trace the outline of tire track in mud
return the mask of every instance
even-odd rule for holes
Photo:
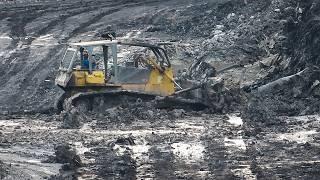
[[[5,139],[12,143],[12,147],[9,147],[10,153],[22,152],[21,147],[27,148],[28,154],[20,154],[23,158],[35,149],[41,152],[45,150],[45,157],[53,153],[52,146],[63,142],[73,145],[79,154],[84,166],[78,169],[76,174],[83,180],[88,179],[255,179],[254,175],[246,168],[251,165],[248,159],[245,144],[233,144],[225,138],[232,139],[238,137],[241,127],[235,127],[227,121],[228,119],[222,116],[216,116],[209,115],[200,117],[186,117],[173,120],[138,120],[131,123],[133,124],[123,124],[103,118],[85,123],[81,129],[60,129],[61,122],[54,121],[50,122],[44,121],[25,119],[2,121],[6,132]],[[30,160],[37,160],[42,158],[37,156],[30,156]],[[0,151],[0,156],[4,156],[7,151]],[[6,161],[8,164],[16,159],[12,158]],[[98,121],[104,121],[103,125]]]
[[[151,163],[153,171],[153,177],[151,178],[160,179],[176,179],[175,173],[175,169],[176,169],[173,162],[175,158],[170,146],[161,145],[164,147],[158,147],[154,145],[153,146],[149,151],[151,162],[154,162],[152,163]]]
[[[40,70],[54,68],[52,67],[56,65],[60,62],[52,61],[50,60],[53,58],[59,56],[58,51],[63,48],[62,47],[61,45],[56,45],[51,48],[48,53],[46,57],[44,57],[42,61],[38,64],[30,69],[29,68],[29,73],[24,76],[29,77],[35,78],[35,74],[39,73]],[[62,15],[60,16],[56,19],[51,21],[46,27],[41,29],[33,36],[33,40],[37,39],[38,38],[42,35],[44,35],[51,30],[56,26],[59,24],[63,23],[67,18],[81,14],[94,9],[96,7],[92,7],[86,8],[79,7],[78,6],[79,10],[74,11],[71,13],[66,15]],[[21,86],[24,87],[29,83],[26,81],[24,81]],[[36,85],[38,86],[42,86],[41,85],[39,81]],[[28,45],[30,47],[33,41],[31,41]],[[32,94],[32,95],[36,93],[36,92]]]
[[[11,45],[9,45],[6,49],[7,53],[8,52],[12,50],[16,50],[10,56],[10,60],[10,64],[6,63],[6,67],[4,67],[5,71],[0,76],[0,83],[4,83],[8,81],[11,77],[13,75],[17,72],[22,71],[21,66],[14,64],[16,63],[11,63],[11,62],[16,61],[17,58],[21,56],[26,57],[28,57],[30,53],[30,47],[27,47],[31,44],[32,40],[33,39],[25,39],[27,34],[26,35],[25,29],[24,29],[27,24],[43,14],[45,13],[43,12],[39,12],[41,13],[35,12],[38,8],[34,9],[28,9],[22,12],[16,12],[11,15],[8,17],[10,22],[8,24],[10,27],[10,31],[9,36],[12,40],[11,41]],[[25,44],[26,46],[26,47],[22,49],[22,48]],[[28,13],[28,16],[24,15]],[[20,47],[17,46],[20,45]]]
[[[209,123],[214,123],[210,126],[212,129],[208,129],[205,136],[204,137],[206,153],[205,152],[206,161],[208,161],[208,167],[209,175],[210,177],[214,177],[217,179],[229,179],[234,178],[232,174],[228,169],[227,164],[227,149],[224,142],[225,132],[226,134],[227,130],[224,126],[225,126],[224,123],[215,122],[211,122]],[[224,119],[220,119],[221,122]]]
[[[0,126],[3,130],[3,135],[0,139],[0,159],[9,164],[11,163],[20,170],[26,167],[30,174],[46,172],[39,167],[48,167],[52,173],[58,171],[59,164],[45,164],[41,161],[54,153],[53,145],[65,142],[75,146],[85,165],[77,171],[81,179],[250,179],[290,179],[294,177],[301,179],[318,179],[319,173],[319,132],[315,130],[320,126],[319,116],[290,118],[288,128],[283,132],[279,132],[275,129],[267,127],[263,130],[264,134],[260,137],[259,141],[250,146],[246,145],[248,140],[241,138],[242,134],[241,119],[236,116],[225,117],[208,115],[208,117],[186,117],[176,120],[138,120],[130,124],[123,124],[102,118],[97,121],[105,121],[105,127],[93,121],[85,124],[82,129],[60,129],[61,122],[56,121],[40,120],[24,118],[0,121]]]
[[[54,29],[57,25],[62,24],[69,18],[72,17],[80,16],[81,14],[85,14],[89,12],[100,11],[99,9],[107,8],[109,9],[98,13],[92,18],[85,22],[80,23],[80,25],[71,31],[69,35],[65,38],[61,39],[60,42],[66,42],[82,32],[85,32],[85,28],[98,21],[105,16],[116,12],[125,7],[137,6],[144,3],[139,2],[129,3],[130,1],[124,0],[116,3],[112,2],[104,2],[100,1],[100,4],[95,3],[95,5],[83,8],[81,4],[75,7],[70,8],[73,13],[69,14],[60,16],[56,19],[52,20],[47,26],[41,29],[36,31],[31,38],[29,38],[24,42],[19,41],[15,42],[13,46],[9,47],[12,49],[19,50],[11,56],[16,58],[16,63],[10,65],[7,71],[3,75],[1,82],[4,84],[8,82],[9,86],[11,86],[9,80],[14,77],[14,81],[22,81],[18,83],[21,88],[30,86],[31,83],[38,87],[33,91],[31,93],[30,89],[25,88],[21,91],[17,91],[9,101],[14,102],[19,102],[15,104],[23,102],[28,102],[28,100],[24,98],[18,101],[21,94],[29,99],[40,93],[42,94],[47,92],[38,92],[39,88],[43,86],[43,82],[46,77],[51,77],[53,76],[44,71],[44,69],[52,68],[57,66],[59,62],[52,61],[53,58],[58,56],[56,48],[60,48],[56,46],[49,49],[47,55],[38,64],[30,66],[21,63],[21,58],[25,58],[27,60],[33,60],[29,56],[32,43],[41,36]],[[24,24],[20,25],[19,28],[24,33],[20,33],[21,37],[26,37],[26,33],[24,30],[25,26],[37,18],[30,18],[30,20],[24,22]],[[45,10],[36,16],[41,17],[44,13],[52,12],[52,10],[48,11]],[[20,50],[17,47],[19,43],[24,45],[22,50]],[[57,12],[57,13],[61,12],[60,7]],[[81,9],[78,11],[73,11],[75,9]],[[156,2],[155,0],[150,2]],[[5,89],[9,88],[3,87]],[[43,71],[42,73],[39,71]],[[70,5],[73,6],[74,4]],[[16,77],[19,76],[20,78]]]
[[[42,94],[39,91],[39,87],[44,87],[42,83],[44,83],[44,79],[49,75],[46,73],[44,73],[48,75],[43,76],[45,74],[42,74],[41,73],[41,70],[46,69],[51,69],[55,67],[59,64],[59,61],[55,61],[51,59],[56,59],[56,57],[60,57],[62,52],[61,53],[62,45],[58,46],[53,47],[55,48],[50,49],[47,55],[44,59],[44,61],[42,61],[31,69],[28,74],[24,75],[27,77],[32,77],[34,81],[35,80],[38,80],[33,78],[38,77],[43,77],[39,79],[37,83],[35,83],[37,87],[35,91],[30,94],[29,92],[27,97],[31,99],[38,94]],[[90,26],[90,24],[94,23],[98,21],[103,17],[112,13],[116,12],[122,8],[115,8],[99,14],[93,18],[87,21],[82,23],[76,28],[71,32],[69,36],[59,41],[63,42],[61,43],[66,42],[71,39],[75,36],[78,35],[83,28]],[[53,21],[52,24],[47,27],[53,26],[51,27],[58,25],[60,21],[64,22],[67,18],[75,16],[77,16],[83,13],[88,10],[84,10],[83,10],[78,13],[74,13],[71,15],[66,16],[56,21]],[[21,87],[26,87],[30,83],[27,81],[23,81]],[[40,37],[41,33],[47,32],[50,28],[46,28],[37,36]],[[21,96],[21,92],[17,92],[17,96]],[[22,100],[28,102],[27,98]],[[36,74],[41,74],[40,76],[36,76]],[[92,13],[94,8],[90,7],[92,8],[87,9],[92,9]],[[110,5],[105,5],[106,8]],[[58,55],[57,51],[58,53],[60,49],[60,53]],[[25,91],[22,93],[25,94]]]
[[[35,32],[34,31],[35,35],[31,37],[27,41],[22,44],[27,47],[25,49],[29,50],[31,44],[35,39],[40,37],[40,36],[45,34],[49,31],[55,26],[59,24],[60,23],[64,22],[64,20],[70,17],[79,15],[88,11],[92,11],[97,7],[92,7],[92,6],[85,8],[80,6],[76,7],[73,7],[74,4],[72,4],[72,8],[68,7],[64,8],[73,10],[76,9],[81,9],[66,15],[61,15],[56,19],[51,20],[51,22],[45,27]],[[25,14],[30,14],[28,13],[34,11],[32,10],[28,11],[23,13],[21,16],[25,16],[21,20],[17,21],[18,20],[13,20],[11,21],[16,23],[12,25],[11,26],[11,33],[12,39],[17,39],[13,37],[20,37],[19,39],[26,37],[27,35],[25,31],[25,28],[28,23],[30,23],[43,15],[49,12],[54,12],[58,13],[60,12],[64,12],[63,8],[61,11],[61,6],[58,10],[54,10],[48,11],[45,9],[39,13],[35,13],[35,15],[30,18],[29,16],[28,20],[23,19],[26,17]],[[18,43],[22,40],[14,40],[12,46],[7,49],[12,49],[17,48]],[[28,53],[24,53],[24,57],[28,57]],[[110,5],[111,4],[106,4],[105,7]],[[18,16],[18,19],[20,19],[20,16]],[[14,30],[18,28],[18,31]],[[16,54],[13,56],[17,56]],[[49,8],[51,7],[46,7]],[[22,51],[21,54],[23,53]]]
[[[176,120],[169,122],[167,128],[172,131],[166,134],[160,135],[155,134],[149,144],[152,144],[152,148],[150,148],[150,161],[153,168],[154,174],[155,179],[203,179],[207,177],[208,165],[205,161],[204,151],[205,151],[204,145],[205,143],[202,139],[202,134],[204,134],[206,130],[205,127],[206,124],[204,119],[200,118],[189,118]]]
[[[254,174],[249,169],[251,163],[248,158],[244,141],[239,136],[242,127],[235,127],[225,120],[229,118],[214,116],[216,117],[206,118],[201,117],[197,118],[191,117],[178,120],[171,120],[153,124],[139,121],[122,130],[102,130],[103,127],[96,127],[95,131],[98,135],[103,131],[108,131],[109,136],[104,138],[110,141],[103,143],[99,142],[99,147],[92,150],[90,158],[96,159],[96,164],[90,164],[94,174],[98,174],[102,178],[111,177],[115,178],[142,179],[237,179],[256,179]],[[123,171],[125,168],[128,174]],[[130,141],[134,142],[133,145]]]
[[[58,51],[55,49],[60,47],[56,47],[51,49],[50,49],[47,56],[43,58],[45,60],[39,64],[35,66],[30,69],[30,66],[25,66],[19,63],[17,64],[13,64],[9,69],[3,76],[8,78],[2,78],[2,83],[4,83],[8,81],[13,76],[18,72],[29,72],[23,76],[29,78],[34,78],[34,75],[38,73],[39,70],[48,69],[48,67],[52,67],[52,65],[56,65],[59,63],[57,62],[50,63],[50,58],[51,58],[57,55],[56,52]],[[80,15],[78,14],[84,13],[90,9],[94,10],[95,7],[91,7],[83,9],[84,8],[78,7],[82,10],[73,12],[72,13],[65,16],[59,16],[59,18],[50,22],[46,28],[40,29],[32,39],[28,39],[26,43],[23,43],[25,47],[22,51],[12,54],[16,58],[20,57],[25,58],[29,56],[30,52],[30,45],[32,44],[33,40],[39,37],[47,32],[55,26],[62,22],[66,19],[70,17]],[[24,23],[19,25],[19,22],[15,22],[18,24],[19,28],[24,33],[17,34],[22,37],[26,37],[26,33],[24,31],[25,26],[33,20],[36,18],[32,18],[31,17],[29,21],[24,21]],[[22,93],[18,91],[11,99],[10,97],[10,101],[13,101],[18,100]],[[31,82],[28,79],[24,78],[20,86],[21,87],[25,87]],[[18,42],[20,41],[16,41],[14,46],[17,48]],[[37,87],[41,86],[41,85],[38,81]],[[37,16],[41,16],[45,11],[39,15]],[[107,4],[106,7],[110,5],[111,4]],[[15,48],[11,46],[11,48],[13,48],[14,49]],[[21,54],[21,56],[19,55],[17,54]]]
[[[45,75],[41,73],[41,70],[49,69],[53,69],[55,66],[56,68],[59,63],[59,61],[55,61],[51,59],[56,59],[56,57],[60,57],[63,45],[56,45],[49,49],[48,54],[44,57],[42,61],[41,61],[30,69],[29,67],[25,67],[25,69],[28,68],[28,73],[24,76],[26,77],[30,77],[34,80],[38,80],[33,78],[38,77],[40,77],[37,83],[33,83],[37,86],[37,90],[27,96],[32,99],[35,95],[39,94],[38,89],[39,87],[43,87],[44,80],[47,76],[51,76],[50,75],[46,73],[44,73],[48,75],[42,76]],[[63,23],[67,18],[79,15],[80,14],[84,13],[90,9],[95,9],[91,7],[87,9],[81,9],[81,11],[72,13],[64,16],[60,16],[57,20],[51,21],[48,25],[48,26],[40,30],[37,34],[35,38],[39,38],[40,36],[45,34],[52,29],[57,25]],[[21,87],[25,87],[29,85],[30,81],[23,81],[21,85]],[[17,96],[21,96],[21,92],[17,92]],[[27,99],[23,99],[21,100],[29,102],[28,101]],[[38,76],[35,75],[38,74],[42,74]],[[32,40],[29,45],[30,46],[32,42]],[[23,91],[24,95],[25,91]],[[70,36],[68,39],[71,38]]]
[[[203,171],[208,170],[207,165],[202,158],[203,148],[194,148],[202,145],[199,142],[199,138],[204,129],[201,120],[197,121],[184,119],[177,122],[177,123],[168,121],[149,125],[142,127],[145,121],[140,121],[122,130],[116,129],[103,130],[98,127],[95,128],[96,135],[106,133],[109,135],[104,137],[108,142],[97,142],[98,146],[91,150],[86,159],[94,158],[96,163],[90,164],[93,174],[97,174],[100,178],[141,179],[166,179],[189,178],[196,179],[203,178]],[[134,144],[129,143],[131,137]],[[194,128],[196,132],[195,135],[192,130]],[[124,168],[129,173],[123,172]],[[166,126],[169,122],[170,127]]]
[[[27,33],[25,32],[25,28],[28,23],[30,23],[48,12],[47,9],[51,7],[44,6],[43,4],[42,8],[37,7],[36,10],[42,9],[41,10],[41,11],[34,12],[33,13],[34,9],[28,10],[30,9],[24,10],[17,15],[19,13],[16,13],[11,16],[14,19],[11,19],[11,31],[10,36],[12,40],[11,46],[8,47],[7,50],[14,50],[18,51],[14,53],[10,56],[16,59],[21,57],[27,59],[28,56],[29,58],[30,52],[30,46],[34,40],[42,34],[46,32],[47,28],[40,29],[38,33],[39,35],[35,37],[27,37]],[[7,73],[2,74],[2,83],[6,82],[13,76],[19,72],[24,71],[26,67],[26,66],[20,65],[26,62],[27,61],[22,62],[14,63],[10,66],[8,71],[4,71]],[[62,19],[58,19],[51,22],[54,24],[49,23],[48,28],[52,26],[56,23],[60,21]],[[21,46],[19,51],[18,46],[20,42]],[[30,17],[30,13],[34,15]],[[25,48],[21,49],[22,45]],[[24,39],[22,38],[28,38],[26,39],[22,40]],[[29,9],[29,6],[25,6],[28,7]],[[27,19],[25,18],[28,17]]]
[[[137,1],[137,2],[132,1],[124,0],[124,2],[121,2],[115,5],[113,5],[112,9],[109,10],[101,13],[102,14],[99,14],[92,19],[84,23],[81,23],[79,27],[73,30],[70,34],[72,35],[65,39],[64,39],[65,41],[69,40],[75,36],[80,34],[81,33],[86,32],[86,28],[102,19],[103,17],[114,13],[119,11],[124,8],[131,7],[135,7],[135,6],[151,4],[157,2],[159,2],[159,0],[153,0],[146,2],[141,2]],[[113,7],[115,6],[120,6],[118,7]],[[128,5],[127,2],[130,2]]]
[[[39,16],[45,15],[45,11],[40,11],[41,8],[38,6],[29,6],[26,9],[21,7],[19,11],[15,10],[11,12],[5,8],[3,14],[4,12],[4,17],[8,18],[10,29],[9,37],[12,39],[10,44],[6,49],[7,52],[15,50],[16,51],[12,53],[9,58],[10,64],[6,63],[3,71],[4,72],[0,76],[0,83],[4,83],[8,81],[13,75],[22,70],[22,66],[10,62],[17,61],[17,57],[23,56],[24,58],[29,56],[30,52],[30,47],[27,46],[31,44],[32,38],[25,39],[27,35],[25,31],[25,26],[30,22],[31,22]],[[19,9],[17,6],[15,9]],[[22,48],[23,45],[26,48]],[[20,47],[17,46],[20,45]]]
[[[320,125],[320,119],[319,115],[313,115],[311,116],[281,117],[277,118],[278,123],[266,125],[262,128],[263,125],[256,125],[255,128],[248,132],[252,137],[249,142],[251,145],[248,149],[251,155],[250,158],[253,163],[251,168],[257,175],[258,179],[319,179],[320,171],[319,151],[320,149],[320,134],[318,130]],[[257,122],[245,122],[248,123],[253,123],[250,126],[255,124]]]
[[[256,175],[250,170],[251,162],[249,156],[247,152],[247,148],[244,139],[242,139],[243,134],[242,129],[242,122],[241,118],[233,115],[228,117],[221,119],[222,122],[215,122],[215,124],[210,126],[210,129],[208,129],[208,133],[205,137],[206,147],[206,159],[209,163],[209,177],[215,177],[215,179],[256,179]]]

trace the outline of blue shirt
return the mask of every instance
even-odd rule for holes
[[[83,69],[89,69],[89,63],[90,65],[89,59],[84,57],[83,62]],[[92,64],[92,69],[95,69],[96,64],[94,61]]]
[[[90,63],[88,58],[84,58],[83,61],[83,68],[85,69],[89,69],[89,63]]]

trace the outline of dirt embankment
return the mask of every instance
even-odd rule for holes
[[[320,4],[315,1],[303,1],[301,2],[291,2],[291,6],[285,7],[284,26],[283,34],[287,35],[279,52],[279,56],[271,67],[272,71],[264,78],[255,83],[256,89],[252,91],[253,97],[249,102],[247,114],[249,118],[255,121],[270,121],[280,115],[302,115],[319,113],[319,59],[318,61],[319,54],[319,44],[317,38],[319,26],[317,15],[316,15],[320,8]]]
[[[54,102],[61,92],[54,84],[54,79],[59,62],[67,42],[76,42],[80,40],[88,40],[97,39],[100,33],[112,30],[116,31],[121,36],[125,36],[133,27],[124,26],[123,24],[130,24],[135,18],[143,13],[149,13],[153,11],[157,8],[164,8],[168,4],[174,7],[179,5],[175,3],[180,1],[171,1],[164,3],[157,1],[136,1],[122,0],[120,1],[65,1],[57,3],[54,1],[35,2],[31,3],[27,2],[0,6],[1,10],[0,15],[1,26],[0,33],[0,41],[2,45],[0,49],[1,64],[0,68],[1,72],[0,103],[0,110],[3,112],[44,111],[48,111],[53,106]],[[139,25],[133,28],[139,30]]]
[[[257,178],[262,179],[285,178],[288,176],[303,179],[317,179],[318,169],[319,134],[319,122],[318,115],[312,115],[319,113],[319,54],[318,31],[319,27],[318,14],[320,7],[319,1],[287,1],[287,6],[281,9],[283,12],[283,32],[285,38],[278,53],[279,57],[275,60],[271,66],[271,70],[267,75],[250,86],[252,97],[249,99],[247,109],[243,112],[245,133],[248,139],[248,153],[251,154],[252,168],[253,172],[257,173]]]
[[[2,26],[0,39],[3,44],[0,56],[3,60],[0,67],[2,71],[0,93],[0,105],[1,111],[17,112],[30,111],[49,111],[61,91],[54,86],[54,79],[57,67],[64,48],[65,43],[74,41],[95,39],[103,32],[112,30],[117,32],[118,36],[133,38],[145,38],[175,42],[170,52],[173,60],[179,65],[191,64],[196,59],[201,59],[214,65],[219,69],[231,64],[249,65],[272,55],[277,55],[277,50],[283,41],[281,21],[282,11],[288,2],[241,0],[232,1],[224,0],[210,1],[206,2],[173,0],[164,2],[154,1],[146,1],[140,2],[123,0],[118,2],[108,1],[65,1],[61,3],[44,2],[32,4],[20,3],[2,8],[0,16]],[[235,84],[236,80],[230,84]],[[276,10],[280,8],[280,12]]]
[[[171,41],[173,45],[167,47],[175,65],[186,67],[193,63],[187,76],[192,80],[208,80],[215,83],[207,87],[207,101],[213,104],[207,111],[194,111],[178,109],[156,109],[152,103],[140,103],[110,108],[95,112],[82,112],[79,119],[73,119],[73,115],[79,116],[78,112],[49,116],[39,114],[33,117],[2,116],[0,144],[0,178],[9,176],[13,172],[19,172],[16,177],[26,174],[41,177],[63,178],[65,174],[85,178],[148,178],[171,179],[179,178],[264,179],[291,178],[293,175],[302,179],[317,179],[319,175],[319,116],[287,117],[294,115],[314,114],[319,112],[319,91],[318,60],[319,52],[318,33],[318,15],[320,4],[316,1],[237,0],[197,1],[174,0],[168,1],[65,1],[58,3],[46,2],[31,4],[19,4],[0,8],[0,41],[3,45],[0,49],[0,56],[3,60],[0,69],[4,73],[0,75],[0,110],[12,112],[28,110],[49,111],[60,91],[53,84],[55,72],[65,43],[82,39],[87,40],[96,39],[101,32],[116,30],[121,37]],[[244,122],[238,115],[216,115],[240,111]],[[59,144],[70,143],[73,148]],[[66,171],[58,175],[60,167]],[[231,65],[236,65],[229,69],[221,71]],[[64,164],[52,164],[58,162]]]
[[[255,90],[259,87],[282,77],[297,73],[307,67],[312,70],[305,71],[297,81],[305,81],[306,85],[292,84],[286,89],[292,89],[283,96],[278,96],[279,102],[285,111],[291,109],[295,114],[312,112],[317,109],[317,105],[300,111],[303,105],[314,102],[308,99],[309,95],[317,94],[316,86],[318,86],[316,75],[310,72],[316,71],[312,65],[317,65],[317,42],[313,40],[317,33],[317,19],[315,15],[318,9],[318,3],[311,1],[264,1],[239,0],[235,1],[223,1],[201,2],[190,1],[189,4],[178,1],[170,1],[163,3],[155,1],[134,2],[130,1],[113,2],[109,1],[80,1],[70,3],[66,1],[61,4],[54,4],[46,2],[29,5],[21,3],[5,7],[1,6],[2,10],[0,15],[2,24],[0,41],[5,45],[1,47],[2,63],[0,67],[2,71],[1,80],[0,106],[2,112],[49,111],[61,92],[54,85],[55,70],[58,65],[64,43],[81,39],[88,39],[97,38],[100,32],[116,30],[120,36],[127,36],[135,38],[147,38],[151,37],[173,42],[178,41],[172,49],[172,58],[180,60],[177,64],[191,64],[195,59],[207,62],[215,66],[217,70],[231,64],[238,64],[242,66],[233,70],[238,77],[222,75],[227,84],[232,87],[243,86],[246,91]],[[257,67],[258,74],[242,73],[243,69],[253,69]],[[303,100],[294,107],[284,107],[300,98]],[[268,91],[280,94],[284,91],[270,88]]]

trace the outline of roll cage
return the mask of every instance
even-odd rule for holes
[[[119,45],[126,46],[130,46],[143,47],[147,48],[152,51],[155,56],[155,62],[149,62],[149,64],[156,67],[160,71],[164,71],[168,67],[172,67],[167,54],[165,50],[161,47],[154,45],[146,43],[126,42],[122,42],[115,40],[112,41],[108,40],[102,40],[100,41],[81,42],[77,43],[71,43],[67,49],[61,61],[59,70],[64,71],[70,73],[73,69],[76,62],[78,60],[77,55],[78,52],[82,53],[83,49],[89,47],[97,47],[102,46],[103,50],[104,68],[106,74],[107,69],[109,61],[108,52],[111,48],[111,52],[113,61],[113,66],[116,67],[118,66],[118,62],[117,51]],[[89,70],[91,74],[92,71],[92,64],[90,61],[90,65]],[[114,68],[114,74],[117,78],[117,68]],[[80,60],[82,63],[83,59],[82,54],[80,56]],[[88,58],[91,59],[93,58]]]

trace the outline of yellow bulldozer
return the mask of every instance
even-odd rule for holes
[[[56,107],[60,110],[66,109],[71,106],[81,106],[89,110],[104,103],[112,98],[118,97],[122,95],[133,97],[137,100],[151,99],[156,96],[167,97],[175,94],[177,90],[185,91],[175,81],[173,75],[173,70],[169,59],[165,49],[159,46],[145,43],[122,42],[117,40],[101,40],[97,41],[70,43],[60,63],[59,71],[55,81],[56,85],[63,89],[65,93],[61,97],[56,103]],[[135,53],[131,56],[123,54],[130,54],[127,49],[131,50],[135,48],[140,48],[139,53]],[[119,102],[119,99],[114,100]]]

